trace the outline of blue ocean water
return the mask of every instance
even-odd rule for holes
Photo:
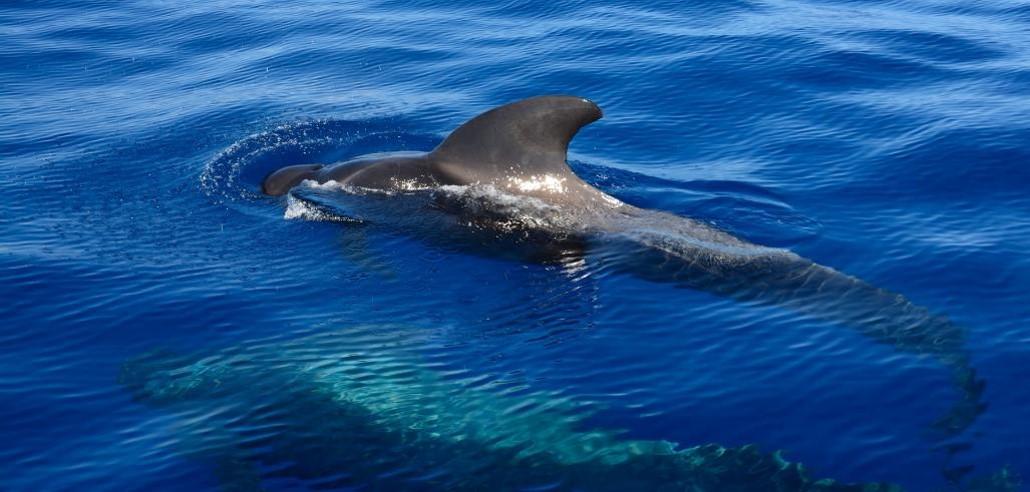
[[[591,408],[590,425],[622,431],[624,438],[732,446],[753,443],[806,466],[810,475],[850,482],[890,481],[912,490],[948,489],[947,470],[961,470],[959,481],[1003,468],[1030,477],[1030,303],[1030,4],[1018,1],[898,0],[515,2],[21,2],[0,5],[0,443],[0,490],[216,490],[223,483],[202,441],[221,432],[214,422],[247,414],[229,398],[191,410],[171,410],[141,402],[119,380],[127,361],[154,350],[215,355],[278,343],[317,344],[325,333],[359,334],[371,326],[417,346],[428,367],[475,387],[554,393]],[[607,271],[566,269],[450,249],[412,237],[327,222],[284,219],[283,201],[259,195],[260,179],[280,166],[396,150],[429,150],[457,125],[484,110],[520,98],[553,92],[588,97],[603,107],[606,117],[579,132],[569,157],[581,177],[628,203],[697,218],[754,242],[787,249],[896,293],[961,325],[968,359],[984,383],[982,413],[957,435],[935,438],[929,426],[961,396],[940,364],[928,356],[896,350],[850,329],[775,306],[757,305]],[[266,462],[258,472],[270,490],[309,490],[326,484]],[[290,429],[268,426],[255,446],[295,437]],[[357,335],[347,350],[374,353],[383,347]]]

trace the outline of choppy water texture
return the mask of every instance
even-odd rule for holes
[[[512,473],[511,460],[543,456],[525,438],[534,427],[552,454],[596,442],[605,444],[588,458],[615,464],[635,442],[688,449],[712,443],[734,449],[749,443],[805,465],[811,477],[937,490],[1003,469],[1030,476],[1030,326],[1030,53],[1030,7],[1024,2],[947,1],[839,2],[460,2],[301,3],[7,2],[0,6],[0,391],[0,488],[7,490],[215,490],[226,484],[292,491],[367,483],[372,468],[389,484],[436,483],[456,470]],[[261,177],[284,165],[396,150],[428,150],[464,119],[504,102],[548,92],[590,97],[605,109],[605,118],[583,130],[570,148],[573,167],[586,180],[625,202],[697,218],[757,243],[784,248],[892,291],[960,326],[968,362],[984,382],[984,411],[957,435],[937,435],[931,425],[961,398],[951,373],[929,355],[902,351],[827,319],[583,265],[539,264],[480,254],[403,234],[327,221],[285,219],[286,203],[259,195]],[[457,449],[394,439],[405,422],[416,435],[487,435],[514,456],[479,455],[468,463],[440,460]],[[367,449],[413,453],[408,463],[385,451],[333,462],[323,432],[357,414],[375,440]],[[320,420],[318,394],[362,403]],[[219,379],[198,397],[175,383],[185,374],[201,388],[221,371],[246,377]],[[132,377],[147,358],[166,361],[156,380]],[[515,416],[498,431],[498,414]],[[310,409],[310,420],[284,412]]]

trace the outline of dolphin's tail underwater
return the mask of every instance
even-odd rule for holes
[[[985,382],[979,379],[966,351],[964,330],[944,316],[936,315],[902,296],[874,286],[856,278],[791,255],[784,260],[795,265],[784,271],[756,272],[757,293],[744,291],[741,295],[752,295],[754,300],[781,304],[811,316],[841,323],[852,327],[867,337],[905,352],[932,357],[952,372],[952,383],[959,393],[958,399],[945,414],[937,419],[932,426],[946,437],[957,435],[970,426],[985,408],[982,398]]]
[[[777,274],[768,274],[765,281],[772,285],[782,284],[771,300],[791,307],[806,314],[849,325],[868,337],[906,352],[933,357],[951,372],[951,382],[959,393],[958,399],[945,414],[939,417],[932,425],[943,437],[957,436],[970,426],[986,407],[982,400],[985,382],[977,376],[965,347],[965,330],[944,316],[938,315],[898,294],[874,286],[858,279],[794,256],[790,262],[809,263],[793,276],[779,278]]]
[[[946,442],[966,430],[986,408],[982,400],[985,383],[977,374],[964,347],[964,330],[945,317],[937,315],[899,295],[806,259],[785,250],[752,245],[692,220],[661,212],[638,211],[620,219],[600,238],[603,244],[599,258],[602,268],[610,268],[653,281],[673,284],[744,301],[784,307],[811,317],[849,326],[870,338],[905,352],[932,357],[951,372],[951,381],[959,394],[956,402],[932,424],[934,441]],[[964,446],[951,444],[942,446],[950,456]]]
[[[652,281],[667,282],[744,301],[785,307],[808,316],[846,325],[873,339],[902,351],[932,357],[951,370],[953,383],[960,393],[960,400],[933,425],[946,435],[957,435],[967,428],[986,407],[981,401],[985,382],[978,378],[964,347],[964,330],[945,317],[937,315],[899,295],[806,259],[786,250],[756,246],[739,240],[735,243],[714,245],[711,241],[723,241],[727,236],[698,222],[664,213],[649,213],[617,226],[621,231],[608,237],[606,251],[600,255],[602,263]],[[690,228],[690,234],[680,234],[684,228]],[[662,227],[653,227],[656,220]],[[664,222],[686,224],[678,226]]]

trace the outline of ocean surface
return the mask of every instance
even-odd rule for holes
[[[549,413],[552,397],[577,429],[602,429],[613,440],[738,447],[748,444],[805,466],[808,476],[855,483],[890,482],[911,490],[954,490],[999,471],[1030,475],[1030,3],[1010,0],[614,1],[303,2],[7,1],[0,8],[0,490],[76,490],[358,489],[377,480],[359,473],[366,465],[383,477],[408,476],[384,440],[366,450],[342,437],[303,451],[339,419],[304,415],[302,377],[316,367],[371,414],[369,422],[447,434],[456,420],[522,434],[525,455],[550,446],[521,415],[537,407],[562,436],[561,419]],[[980,408],[961,429],[941,433],[933,423],[964,397],[940,361],[781,306],[752,303],[582,264],[574,268],[471,252],[378,227],[288,217],[286,201],[260,195],[262,177],[284,165],[333,161],[375,152],[430,150],[460,123],[494,106],[540,94],[573,94],[594,100],[606,115],[576,135],[568,158],[578,175],[626,203],[692,217],[759,244],[783,248],[897,294],[962,328],[961,352],[975,370]],[[186,361],[166,379],[207,366],[243,373],[231,384],[219,377],[182,383],[210,384],[217,396],[165,400],[139,393],[164,390],[161,380],[134,381],[134,362],[156,353],[182,354]],[[433,416],[403,403],[407,390],[429,399],[441,387],[467,402]],[[323,470],[313,463],[347,448],[352,469]],[[341,374],[358,366],[371,372],[359,388]],[[389,487],[433,483],[432,469]],[[461,476],[462,466],[426,458],[429,464]],[[481,477],[500,471],[487,467],[465,469]],[[426,446],[400,450],[428,456]]]

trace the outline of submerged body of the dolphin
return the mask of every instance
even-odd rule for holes
[[[936,425],[950,435],[965,429],[982,410],[983,381],[978,380],[963,347],[963,330],[902,297],[782,249],[753,244],[698,221],[663,212],[638,208],[607,195],[576,176],[565,161],[569,143],[580,128],[602,117],[600,109],[587,99],[567,96],[545,96],[520,101],[490,110],[463,124],[431,152],[381,155],[330,165],[313,164],[286,167],[270,175],[263,184],[265,193],[327,206],[355,220],[389,224],[444,243],[470,239],[496,252],[498,240],[525,246],[548,255],[579,254],[586,251],[603,266],[654,280],[677,284],[743,300],[779,305],[816,317],[846,324],[874,339],[909,352],[933,356],[952,371],[960,399]]]
[[[616,431],[587,427],[588,409],[566,396],[552,392],[486,384],[482,375],[447,369],[420,357],[417,331],[388,327],[360,327],[284,342],[254,342],[197,356],[179,356],[157,352],[137,357],[124,365],[120,380],[138,400],[177,414],[176,426],[169,436],[178,451],[212,465],[226,490],[260,490],[268,479],[298,478],[318,488],[396,491],[502,491],[535,490],[576,491],[734,491],[861,492],[900,491],[887,484],[848,485],[830,480],[810,480],[800,465],[786,462],[777,454],[762,453],[751,446],[727,448],[712,444],[680,449],[673,442],[623,439]]]

